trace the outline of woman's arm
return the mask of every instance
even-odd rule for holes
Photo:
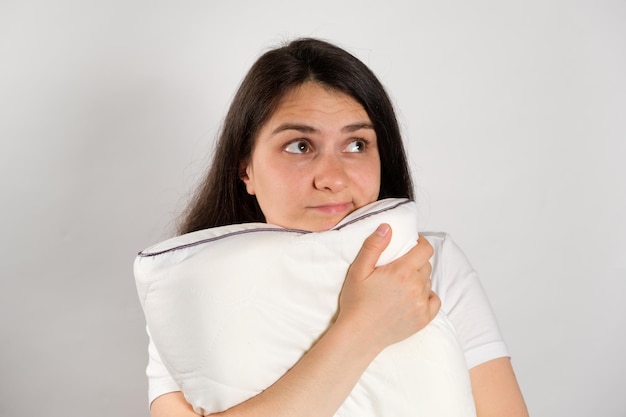
[[[365,369],[378,353],[377,348],[370,343],[362,332],[351,332],[349,326],[341,325],[338,320],[299,362],[273,385],[258,395],[230,409],[214,415],[235,416],[332,416],[347,397]],[[158,397],[153,403],[151,409],[153,417],[192,416],[196,415],[184,399],[183,395],[179,392]]]
[[[528,412],[520,389],[518,384],[509,357],[503,357],[486,362],[470,369],[470,377],[472,389],[477,411],[477,417],[528,417]]]
[[[217,415],[229,416],[317,417],[332,416],[346,399],[369,364],[385,347],[408,337],[424,327],[434,318],[440,307],[440,299],[431,291],[430,280],[431,267],[428,261],[434,251],[428,242],[420,237],[418,245],[401,258],[387,265],[376,268],[375,264],[392,237],[389,225],[381,225],[377,231],[367,238],[348,272],[340,298],[339,313],[335,322],[311,349],[282,377],[260,394]],[[153,417],[194,416],[193,412],[180,393],[170,393],[153,400],[151,411]]]
[[[470,371],[470,375],[473,393],[477,409],[477,417],[528,417],[528,412],[523,398],[515,377],[509,358],[499,358],[474,367]],[[197,417],[191,407],[185,400],[181,392],[174,392],[159,397],[153,402],[152,417],[167,417],[171,416],[186,417]]]
[[[196,417],[200,414],[195,413],[180,391],[175,391],[157,397],[151,404],[150,409],[152,417]]]

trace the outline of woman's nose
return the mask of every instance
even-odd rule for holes
[[[314,184],[315,188],[321,190],[326,190],[334,192],[340,191],[344,189],[348,186],[348,177],[340,157],[336,155],[321,155],[318,157],[317,166],[315,171]]]

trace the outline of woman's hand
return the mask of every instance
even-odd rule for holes
[[[359,253],[349,269],[340,298],[340,304],[337,324],[343,322],[355,332],[362,332],[368,335],[367,340],[373,342],[379,351],[389,345],[403,340],[426,326],[436,316],[441,304],[439,297],[431,290],[431,267],[429,260],[433,253],[433,248],[425,238],[420,237],[417,245],[399,259],[380,267],[375,266],[381,254],[388,245],[391,238],[391,227],[383,223],[376,231],[365,240]]]

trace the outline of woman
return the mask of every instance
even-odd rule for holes
[[[302,39],[266,53],[253,66],[243,81],[227,115],[211,168],[189,209],[180,232],[185,233],[218,226],[249,222],[265,222],[291,229],[314,231],[328,230],[353,211],[379,199],[390,197],[413,198],[412,184],[398,126],[391,103],[381,84],[366,66],[344,50],[319,40]],[[375,267],[376,261],[389,242],[392,230],[383,223],[363,244],[345,279],[336,320],[312,348],[281,378],[260,394],[219,414],[230,416],[332,416],[341,405],[372,360],[386,347],[408,337],[427,325],[442,307],[457,327],[468,362],[471,383],[478,416],[527,416],[527,411],[506,351],[485,297],[473,271],[468,271],[466,281],[455,285],[455,289],[463,288],[463,301],[440,299],[432,290],[430,281],[433,247],[422,236],[414,248],[401,258],[383,267]],[[162,365],[158,353],[151,344],[149,367],[151,412],[154,417],[196,415]]]

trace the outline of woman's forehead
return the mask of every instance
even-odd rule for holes
[[[290,90],[283,96],[265,124],[273,125],[271,129],[276,129],[285,124],[299,124],[303,126],[310,126],[312,130],[317,128],[316,123],[325,121],[338,123],[340,127],[354,130],[354,126],[371,127],[372,123],[367,113],[361,104],[349,95],[337,90],[328,88],[317,83],[307,82]]]

